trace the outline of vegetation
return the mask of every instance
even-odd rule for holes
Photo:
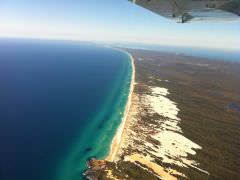
[[[169,167],[178,171],[186,175],[190,180],[215,179],[223,179],[234,180],[240,178],[240,145],[239,141],[240,137],[240,112],[236,110],[229,110],[228,103],[240,103],[240,85],[239,80],[240,68],[240,64],[232,63],[228,63],[221,61],[212,61],[205,59],[150,51],[138,50],[127,50],[135,57],[136,75],[136,80],[138,84],[135,87],[135,93],[140,95],[149,93],[148,86],[155,86],[168,88],[170,92],[170,99],[177,103],[180,110],[180,114],[181,122],[180,126],[183,131],[184,136],[200,145],[202,149],[197,151],[196,155],[189,157],[194,161],[199,162],[199,167],[209,172],[210,176],[195,169],[190,167],[186,168],[170,164],[164,164],[159,157],[154,157],[156,163],[166,168]],[[109,179],[109,170],[113,176],[118,179],[146,180],[159,179],[152,170],[140,163],[134,163],[123,161],[124,156],[139,151],[133,147],[126,148],[122,157],[118,162],[107,162],[107,168],[97,173],[97,177],[101,179]],[[140,131],[139,127],[143,127],[148,128],[150,124],[157,124],[156,120],[160,117],[156,114],[152,115],[148,114],[148,109],[142,109],[146,112],[145,116],[137,117],[141,119],[135,132]],[[147,135],[148,142],[150,142],[154,145],[159,145],[159,142]],[[139,139],[135,144],[140,144],[142,143]],[[179,179],[185,179],[184,177],[176,176]]]

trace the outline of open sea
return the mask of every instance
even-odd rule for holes
[[[81,179],[81,173],[86,167],[85,162],[88,157],[95,156],[98,158],[102,158],[106,156],[109,150],[112,139],[121,121],[127,101],[131,80],[132,71],[131,62],[129,56],[121,52],[108,48],[86,43],[82,43],[58,41],[11,39],[0,39],[0,180],[77,180]]]

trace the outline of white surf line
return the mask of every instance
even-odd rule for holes
[[[114,160],[117,153],[119,149],[119,147],[122,141],[122,138],[124,130],[126,123],[127,117],[130,109],[132,96],[133,91],[134,87],[135,77],[135,71],[134,60],[133,56],[129,53],[123,50],[119,49],[111,48],[113,49],[121,52],[128,55],[131,61],[132,71],[132,75],[130,89],[128,97],[128,100],[125,108],[124,115],[122,119],[122,121],[118,128],[116,133],[111,144],[111,146],[109,154],[105,159],[109,161],[113,161]]]

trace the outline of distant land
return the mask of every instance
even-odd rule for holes
[[[68,41],[33,40],[21,39],[6,39],[0,39],[0,81],[2,85],[0,89],[0,113],[2,120],[0,124],[0,180],[24,180],[28,179],[41,180],[74,180],[87,178],[94,179],[128,179],[132,180],[179,179],[221,179],[234,180],[240,178],[240,156],[239,152],[240,126],[240,65],[239,52],[234,53],[216,50],[215,51],[194,48],[166,47],[154,49],[131,47],[127,48],[105,47],[91,43],[83,43]]]
[[[196,57],[200,57],[211,60],[217,60],[228,61],[239,62],[240,64],[240,50],[238,46],[234,49],[224,49],[214,48],[187,46],[181,45],[183,46],[169,45],[159,45],[135,43],[113,43],[112,46],[113,46],[121,48],[126,48],[130,49],[143,50],[156,51],[164,53],[172,53],[178,55],[182,55]]]
[[[135,69],[134,89],[131,96],[131,105],[125,122],[117,152],[113,159],[99,160],[93,159],[89,161],[88,177],[92,179],[141,179],[145,180],[164,179],[194,179],[198,180],[207,179],[223,179],[234,180],[240,178],[240,156],[239,152],[240,146],[239,142],[240,136],[240,85],[239,81],[240,77],[240,64],[235,62],[215,61],[205,58],[188,56],[174,53],[165,53],[156,51],[133,49],[123,49],[133,56]]]

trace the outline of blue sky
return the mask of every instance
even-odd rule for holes
[[[153,44],[165,44],[199,46],[230,49],[236,49],[240,50],[240,21],[236,22],[199,22],[183,24],[179,24],[174,21],[166,19],[149,11],[130,3],[126,0],[0,0],[0,37],[29,37],[42,38],[63,39],[91,41],[104,41],[127,42],[137,42]]]

